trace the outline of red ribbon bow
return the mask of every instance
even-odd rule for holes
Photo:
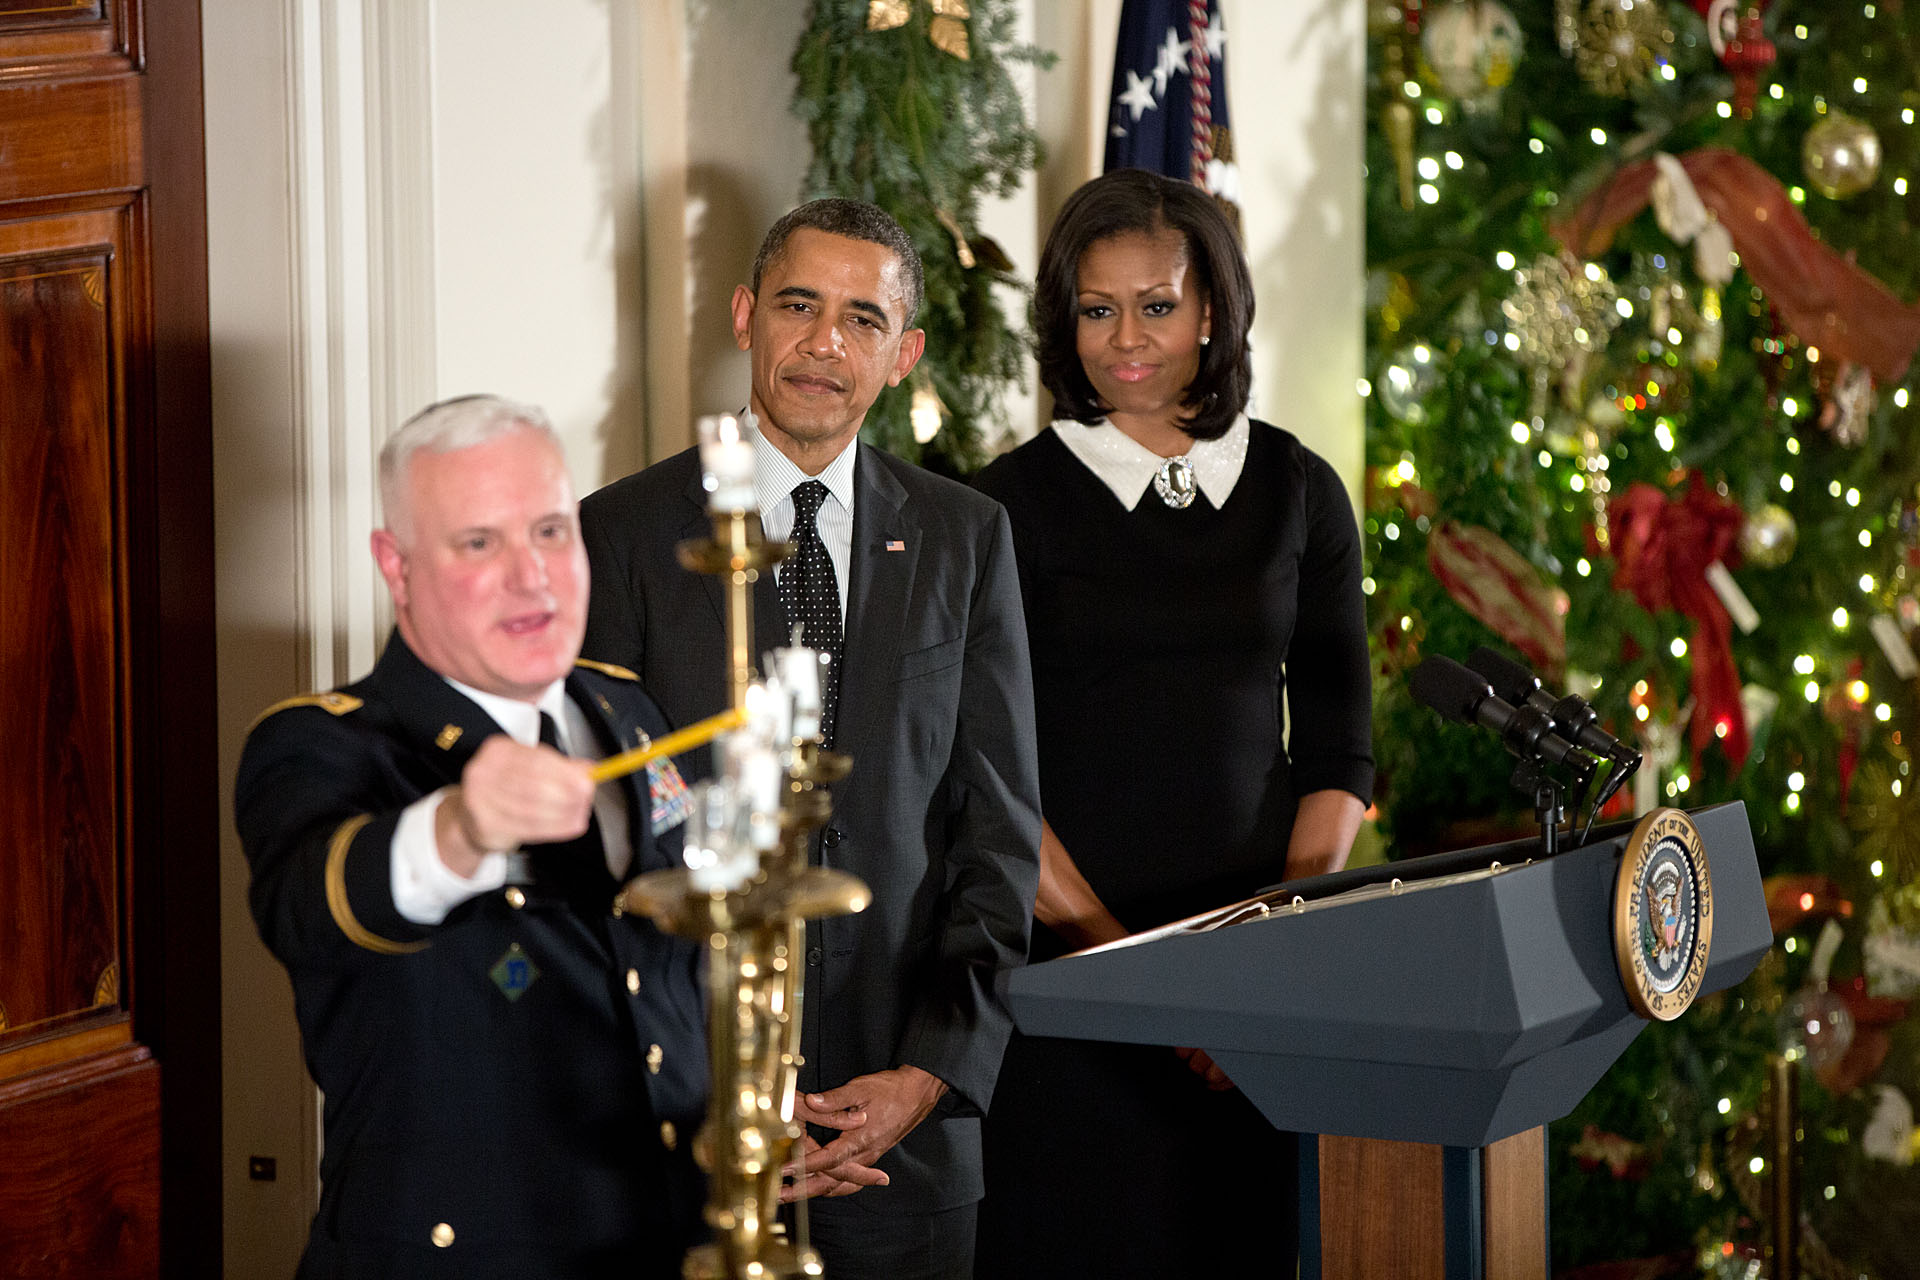
[[[1705,746],[1717,740],[1737,772],[1744,764],[1750,745],[1740,700],[1740,681],[1730,648],[1732,623],[1728,612],[1706,579],[1706,569],[1716,561],[1731,562],[1745,515],[1737,505],[1719,497],[1694,473],[1685,493],[1672,498],[1649,484],[1638,482],[1610,504],[1611,546],[1618,564],[1613,586],[1631,593],[1647,611],[1676,610],[1693,620],[1691,690],[1696,705],[1688,727],[1695,771]]]

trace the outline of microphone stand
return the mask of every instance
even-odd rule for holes
[[[1539,825],[1542,857],[1551,857],[1559,851],[1560,827],[1564,819],[1564,799],[1561,785],[1549,774],[1539,757],[1525,756],[1520,759],[1511,778],[1511,784],[1523,792],[1533,794],[1536,818]]]

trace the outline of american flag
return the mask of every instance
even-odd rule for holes
[[[1226,36],[1216,0],[1124,0],[1116,51],[1104,168],[1139,167],[1191,181],[1223,202],[1238,218],[1239,182],[1229,127],[1224,60]]]

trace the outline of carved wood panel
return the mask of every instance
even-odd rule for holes
[[[10,253],[9,246],[44,238],[45,227],[0,226],[0,386],[9,389],[0,399],[0,561],[9,567],[0,585],[0,709],[11,728],[0,749],[0,812],[6,812],[16,856],[0,859],[0,901],[8,903],[17,948],[0,972],[0,1050],[91,1016],[120,1016],[119,859],[119,666],[114,605],[120,579],[114,554],[117,348],[109,311],[114,248],[101,242],[59,253]],[[110,215],[56,220],[87,239],[115,229]]]
[[[195,0],[0,0],[0,642],[0,810],[8,819],[0,846],[0,1277],[205,1277],[220,1274],[218,976],[215,741],[211,718],[212,554],[199,5]]]
[[[6,1152],[4,1177],[0,1175],[0,1276],[53,1280],[148,1280],[156,1274],[160,1251],[159,1176],[160,1152],[159,1071],[143,1049],[132,1047],[15,1086],[0,1085],[0,1151]]]
[[[63,74],[129,69],[139,58],[132,0],[0,0],[0,79],[37,76],[51,72]]]
[[[24,31],[78,25],[94,25],[104,20],[106,7],[102,0],[0,0],[0,30]]]

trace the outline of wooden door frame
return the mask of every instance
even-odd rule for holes
[[[132,625],[130,724],[135,726],[132,812],[145,817],[136,827],[130,879],[134,1030],[161,1065],[163,1274],[182,1279],[220,1274],[222,1236],[219,805],[216,704],[213,491],[201,20],[199,0],[150,0],[143,5],[146,143],[152,273],[154,420],[141,455],[128,458],[130,476],[143,479],[149,509],[134,509],[132,524],[151,534],[130,568]]]

